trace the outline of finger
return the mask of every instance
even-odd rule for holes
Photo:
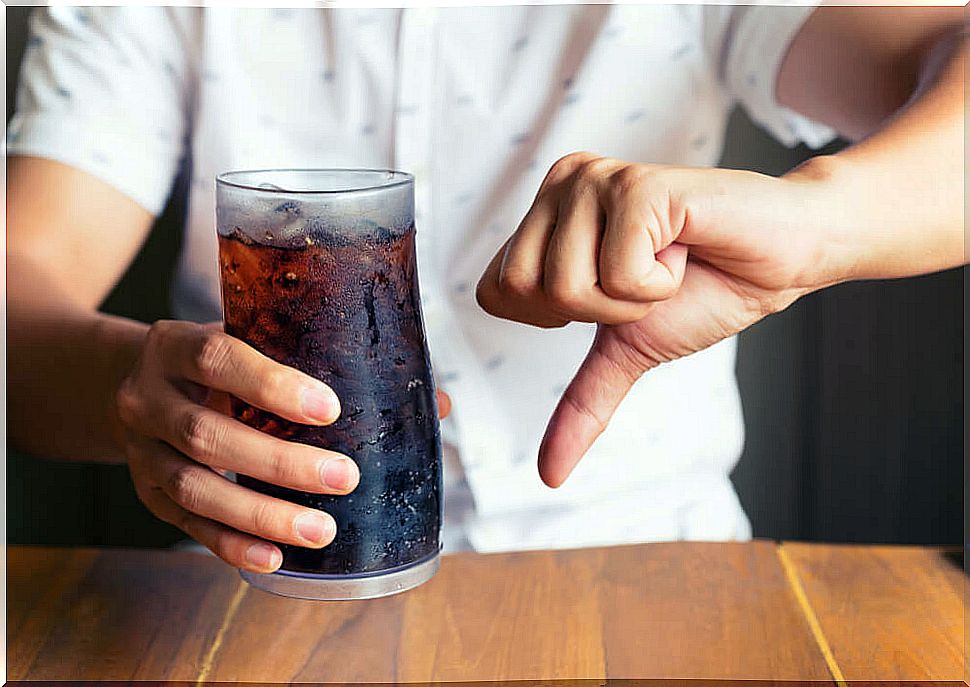
[[[279,569],[283,558],[280,549],[275,545],[187,511],[176,504],[159,488],[151,488],[143,500],[146,506],[160,519],[179,528],[227,563],[235,567],[259,573],[270,573]]]
[[[330,514],[255,492],[228,480],[202,465],[190,460],[162,442],[150,442],[146,439],[140,450],[150,458],[145,463],[151,480],[177,505],[190,513],[227,525],[237,530],[276,542],[321,549],[332,541],[336,533],[336,523]]]
[[[664,298],[672,297],[680,288],[684,280],[689,253],[689,247],[685,244],[674,242],[654,255],[658,266],[656,270],[665,270],[674,286]]]
[[[210,389],[204,389],[201,400],[204,405],[227,416],[231,416],[232,412],[230,398],[228,394]],[[228,478],[232,472],[224,468],[209,466],[214,470],[221,475]]]
[[[674,234],[669,227],[669,222],[652,209],[650,199],[635,186],[611,180],[606,195],[608,218],[599,253],[599,281],[604,292],[614,299],[639,302],[652,302],[669,298],[676,292],[682,282],[687,255],[686,247],[671,243]]]
[[[479,306],[488,313],[496,317],[505,317],[505,309],[507,305],[499,287],[499,277],[505,253],[511,239],[511,237],[505,241],[492,258],[480,278],[476,288],[476,300]]]
[[[445,392],[441,390],[437,390],[438,413],[440,419],[444,419],[448,417],[451,411],[452,402],[449,395]]]
[[[551,166],[538,191],[535,200],[514,234],[495,255],[485,270],[476,290],[477,303],[487,312],[495,316],[541,327],[562,327],[570,321],[555,314],[542,291],[542,273],[546,248],[558,214],[558,199],[569,180],[582,165],[598,157],[588,152],[579,152],[564,156]]]
[[[175,339],[166,352],[172,369],[181,377],[206,387],[226,392],[251,404],[292,421],[308,424],[330,424],[340,415],[340,404],[336,395],[327,385],[299,371],[276,362],[236,338],[207,327],[192,329],[179,329],[174,335]]]
[[[314,493],[339,495],[349,493],[358,485],[360,474],[357,465],[349,458],[339,453],[300,443],[278,439],[204,406],[197,405],[171,391],[156,398],[149,418],[139,418],[135,423],[135,429],[166,442],[182,453],[205,465],[247,475],[268,483]]]
[[[523,288],[520,284],[510,289],[508,283],[501,284],[502,268],[512,237],[510,237],[494,256],[483,273],[476,288],[476,300],[482,309],[493,316],[545,328],[561,327],[569,322],[552,314],[540,290],[532,287]]]
[[[559,193],[557,187],[545,187],[540,193],[506,246],[497,274],[498,290],[503,298],[504,316],[515,321],[547,327],[561,326],[569,321],[553,311],[543,291],[543,274],[547,247],[554,230],[558,213]]]
[[[633,384],[648,367],[645,362],[634,359],[610,333],[610,329],[601,327],[587,356],[556,408],[549,422],[539,450],[539,473],[544,483],[551,487],[558,487],[563,483],[596,439],[605,429],[614,412]]]
[[[604,216],[595,183],[585,178],[580,178],[561,201],[555,230],[549,240],[544,260],[543,289],[553,308],[563,317],[572,320],[616,324],[637,321],[646,315],[649,304],[617,300],[606,294],[599,285],[598,262]]]

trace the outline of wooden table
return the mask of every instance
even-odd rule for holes
[[[264,682],[418,682],[583,679],[675,678],[798,680],[837,683],[846,680],[963,680],[965,578],[956,556],[936,550],[901,547],[755,543],[671,543],[571,551],[447,556],[437,576],[422,587],[400,595],[372,601],[317,603],[275,597],[245,585],[231,569],[212,557],[188,553],[15,547],[8,550],[8,680],[148,680]]]

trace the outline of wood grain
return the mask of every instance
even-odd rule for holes
[[[11,680],[85,680],[254,682],[415,683],[490,681],[556,681],[593,686],[608,678],[614,681],[671,678],[830,681],[829,671],[788,584],[771,542],[738,544],[671,543],[573,551],[447,556],[436,578],[419,588],[398,596],[361,602],[315,603],[275,597],[242,584],[235,572],[210,556],[185,553],[106,550],[9,549],[8,676]],[[920,597],[925,607],[941,603],[951,613],[955,581],[928,552],[827,552],[813,560],[809,549],[790,548],[813,599],[820,598],[819,616],[850,679],[866,667],[850,673],[853,653],[873,653],[866,636],[832,632],[833,616],[824,597],[846,575],[841,560],[884,568],[884,577],[869,575],[867,584],[888,585],[898,599]],[[897,608],[893,621],[872,635],[891,656],[911,651],[906,622],[928,618],[928,608],[908,617]],[[914,680],[949,674],[940,664],[911,660],[904,664]],[[941,660],[949,660],[962,643],[962,623],[955,632],[948,614]],[[864,628],[885,618],[883,607],[875,602],[853,606]],[[926,586],[951,585],[946,592]]]
[[[365,602],[309,604],[255,592],[247,596],[211,675],[221,680],[249,679],[262,682],[406,682],[578,678],[602,677],[605,673],[596,590],[596,574],[603,552],[591,551],[584,555],[565,556],[546,553],[489,556],[459,555],[446,557],[436,578],[407,594]]]
[[[235,573],[208,556],[141,551],[53,549],[11,547],[8,551],[8,620],[25,615],[29,618],[8,631],[8,680],[192,680],[197,676],[201,661],[212,640],[230,596],[240,582]]]
[[[372,601],[317,604],[275,597],[253,589],[239,597],[236,573],[211,558],[187,554],[102,551],[76,579],[50,591],[59,600],[46,606],[62,615],[37,627],[45,629],[18,641],[33,650],[33,658],[10,668],[11,679],[147,679],[279,682],[410,682],[685,677],[701,678],[826,679],[825,668],[788,593],[769,544],[690,544],[686,543],[572,551],[446,557],[438,575],[429,583],[407,594]],[[40,554],[56,562],[76,554],[70,551],[16,552],[11,566],[27,569]],[[28,595],[37,594],[28,575],[20,575],[16,584]]]
[[[964,573],[960,567],[939,550],[907,547],[830,545],[784,543],[784,550],[795,566],[810,603],[846,680],[963,680],[964,644]]]
[[[8,550],[7,581],[7,636],[14,639],[22,637],[34,640],[52,633],[59,618],[65,611],[68,595],[95,560],[97,553],[91,550],[63,550],[15,548]],[[26,672],[35,659],[41,647],[38,641],[10,641],[7,647],[7,672],[10,679]]]
[[[832,679],[799,611],[774,553],[774,544],[767,542],[704,544],[677,543],[611,550],[616,559],[601,578],[600,588],[608,631],[605,638],[610,678],[696,678],[729,679],[826,680]]]

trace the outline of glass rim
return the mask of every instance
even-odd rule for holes
[[[261,169],[235,170],[221,173],[216,176],[216,185],[223,185],[259,193],[307,195],[343,195],[393,188],[412,183],[415,177],[411,173],[385,168],[265,168]],[[349,176],[371,174],[390,175],[383,183],[371,184],[338,189],[286,189],[275,185],[275,189],[235,180],[234,177],[246,175],[261,175],[270,173],[343,174]]]

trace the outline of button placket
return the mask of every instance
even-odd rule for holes
[[[447,300],[444,280],[433,249],[435,231],[432,177],[433,169],[432,123],[434,115],[435,30],[438,18],[434,8],[410,8],[401,10],[401,21],[395,117],[394,163],[396,168],[414,173],[415,180],[416,249],[422,287],[422,307],[433,355],[443,369],[461,371],[449,385],[456,397],[455,413],[462,463],[473,494],[481,493],[483,472],[501,471],[503,465],[511,465],[511,439],[507,420],[499,409],[484,372],[455,322]]]

